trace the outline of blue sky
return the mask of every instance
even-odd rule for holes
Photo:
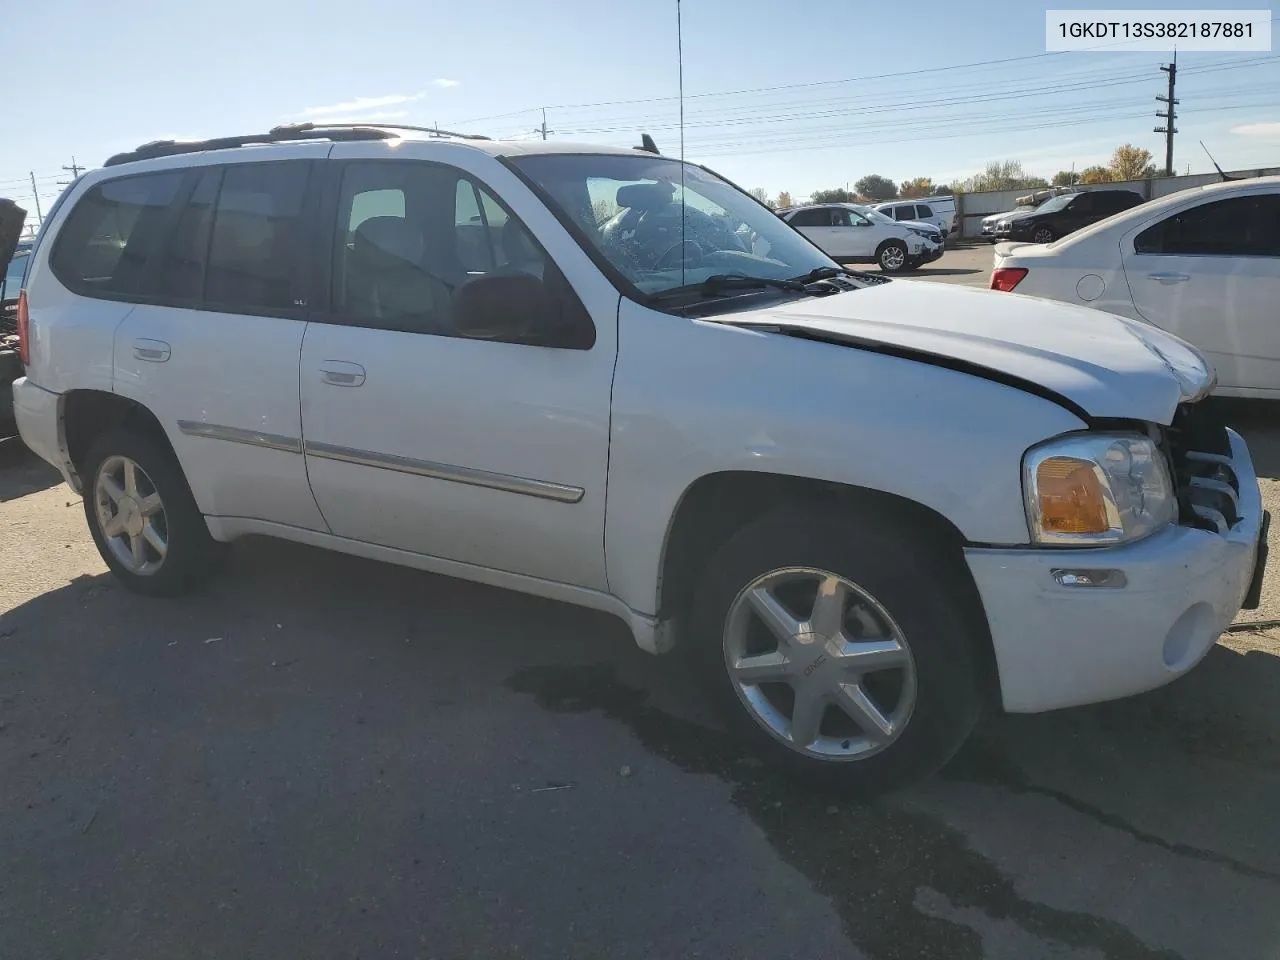
[[[46,208],[71,157],[88,166],[149,139],[250,133],[288,120],[357,119],[433,124],[501,136],[533,136],[544,106],[556,138],[631,145],[647,129],[666,153],[678,151],[675,2],[469,0],[449,3],[402,0],[221,1],[215,5],[176,2],[46,0],[8,6],[2,22],[6,45],[6,75],[11,78],[0,147],[0,192],[31,206],[30,170]],[[1152,132],[1166,54],[1107,51],[1045,55],[1044,4],[926,0],[894,4],[758,0],[683,0],[686,153],[744,185],[800,196],[875,172],[899,180],[922,174],[943,183],[972,174],[990,160],[1015,159],[1041,175],[1105,161],[1116,144],[1129,140],[1163,159],[1163,137]],[[1175,159],[1179,172],[1211,169],[1196,141],[1203,138],[1225,168],[1280,164],[1280,55],[1204,53],[1179,56],[1180,131]],[[1215,4],[1127,0],[1124,7],[1207,8]]]

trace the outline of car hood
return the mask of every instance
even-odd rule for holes
[[[995,213],[984,216],[982,222],[985,223],[994,223],[1004,219],[1012,218],[1032,211],[1028,209],[1017,209],[1017,210]]]
[[[1034,210],[1025,210],[1011,213],[1001,218],[1002,220],[1015,221],[1025,220],[1038,215],[1038,211]]]
[[[940,228],[935,224],[925,221],[895,221],[899,226],[922,229],[931,233],[941,233]]]
[[[1129,419],[1170,424],[1179,403],[1204,397],[1214,384],[1213,370],[1193,346],[1148,325],[1087,308],[1009,293],[970,289],[920,281],[896,280],[840,294],[794,301],[780,306],[717,318],[719,322],[779,328],[783,332],[916,359],[998,380],[1053,399],[1090,417]]]

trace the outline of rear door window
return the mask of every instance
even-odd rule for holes
[[[138,290],[149,262],[160,252],[166,215],[183,179],[182,172],[164,172],[109,180],[94,186],[77,202],[60,232],[51,257],[51,266],[55,275],[69,289],[82,295],[109,298],[127,297]]]
[[[917,215],[917,219],[924,220],[931,219],[934,215],[933,211],[927,204],[920,204],[916,206]]]
[[[214,212],[204,284],[205,306],[228,312],[273,313],[293,311],[297,257],[307,244],[301,216],[309,166],[305,161],[280,161],[238,165],[226,167]]]
[[[825,208],[818,208],[797,211],[788,222],[795,227],[811,227],[826,226],[830,224],[830,217]]]
[[[1280,195],[1263,194],[1229,198],[1199,205],[1172,215],[1145,230],[1134,239],[1136,253],[1193,256],[1280,256]]]

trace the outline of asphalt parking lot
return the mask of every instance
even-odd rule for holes
[[[200,596],[156,602],[129,595],[108,577],[85,529],[80,499],[14,441],[0,441],[0,958],[346,957],[1071,958],[1275,958],[1280,947],[1280,716],[1280,627],[1280,564],[1273,560],[1262,610],[1246,612],[1197,670],[1167,688],[1121,702],[1036,716],[990,716],[943,775],[902,794],[865,806],[788,782],[741,753],[702,709],[677,660],[647,658],[617,621],[586,610],[263,539],[237,543],[227,574]],[[1250,442],[1271,510],[1280,515],[1280,416],[1274,406],[1223,405]],[[990,247],[954,250],[917,276],[985,287]]]

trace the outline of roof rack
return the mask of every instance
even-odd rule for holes
[[[428,133],[435,137],[480,140],[492,140],[488,136],[450,131],[434,126],[430,127],[417,125],[386,123],[321,123],[308,122],[282,125],[272,129],[272,133],[279,131],[316,131],[350,129],[368,129],[394,131],[403,130]]]
[[[444,137],[486,140],[490,138],[418,126],[372,123],[368,124],[346,123],[296,123],[276,126],[264,133],[186,141],[165,140],[149,142],[130,151],[110,156],[103,165],[110,166],[147,159],[254,145],[312,140],[353,141],[395,139],[397,129],[426,132],[438,137]]]

